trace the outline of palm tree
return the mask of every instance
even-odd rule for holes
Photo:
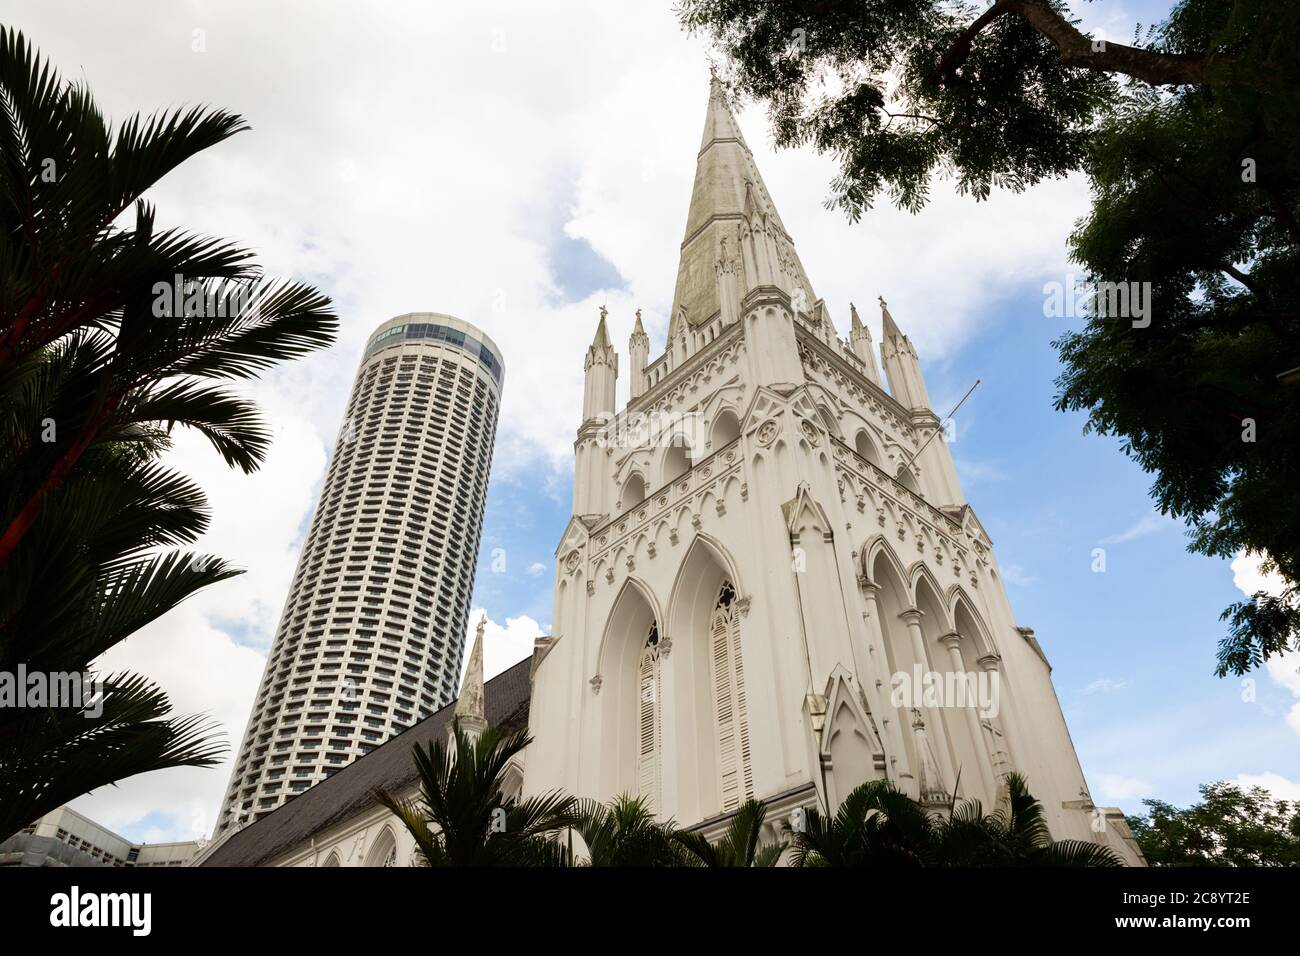
[[[158,229],[143,193],[185,160],[248,127],[238,115],[199,107],[132,118],[111,131],[84,85],[63,81],[18,32],[0,27],[0,322],[0,672],[85,673],[103,652],[201,588],[238,573],[221,561],[174,550],[192,543],[208,527],[207,501],[193,482],[156,464],[177,424],[202,433],[229,464],[249,473],[259,468],[272,438],[254,403],[217,383],[246,378],[333,342],[337,322],[327,298],[308,285],[264,279],[246,249],[176,229]],[[136,773],[179,765],[208,766],[220,759],[222,747],[203,720],[170,717],[167,695],[145,679],[121,674],[106,683],[101,716],[92,719],[70,710],[5,708],[0,712],[0,833],[4,836],[77,795]]]
[[[1008,775],[1005,800],[992,814],[983,815],[978,801],[970,800],[956,807],[947,820],[939,824],[940,841],[946,865],[963,866],[1119,866],[1123,863],[1114,852],[1099,844],[1085,841],[1053,839],[1046,824],[1041,803],[1029,793],[1025,779],[1014,773]]]
[[[674,831],[670,836],[686,850],[691,858],[700,865],[708,867],[774,867],[788,845],[784,842],[760,846],[761,833],[766,811],[765,803],[751,798],[742,805],[732,818],[726,831],[717,843],[710,843],[702,834],[686,831]]]
[[[934,858],[934,822],[919,804],[886,781],[871,781],[856,788],[846,797],[833,817],[826,818],[815,808],[804,810],[804,826],[794,832],[792,863],[796,866],[901,866],[910,867],[932,865]]]
[[[587,853],[585,865],[596,867],[654,867],[687,865],[691,861],[683,843],[676,839],[673,823],[659,824],[645,799],[624,794],[605,804],[594,800],[584,800],[577,804],[572,815],[572,830],[581,837]],[[578,861],[570,844],[563,863],[574,866]]]
[[[833,818],[827,820],[815,809],[807,810],[803,832],[795,832],[793,862],[797,866],[1119,866],[1122,861],[1107,847],[1083,841],[1054,841],[1047,827],[1040,803],[1029,793],[1023,776],[1008,774],[1005,801],[994,813],[985,815],[978,800],[953,801],[946,816],[931,813],[887,781],[872,781],[858,787],[846,798]]]
[[[453,725],[454,751],[437,740],[413,753],[420,784],[418,799],[406,800],[389,791],[379,791],[375,798],[396,815],[413,837],[425,865],[437,867],[559,865],[564,861],[564,850],[553,836],[572,822],[573,799],[554,793],[522,800],[504,799],[500,788],[509,762],[531,742],[525,731],[504,735],[490,726],[474,741],[455,721]]]

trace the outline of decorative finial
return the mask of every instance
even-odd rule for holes
[[[480,639],[483,637],[487,621],[486,614],[487,613],[483,612],[478,623],[476,631],[476,637]]]
[[[878,300],[882,310],[887,309],[887,305],[886,301],[882,296],[878,296]]]
[[[641,319],[642,311],[639,307],[635,312],[635,316],[638,321]]]
[[[607,311],[606,307],[603,303],[600,309],[600,317],[603,321],[607,315]]]

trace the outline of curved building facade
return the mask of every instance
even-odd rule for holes
[[[259,818],[453,700],[456,695],[480,537],[504,371],[501,352],[488,336],[466,321],[436,313],[408,313],[381,324],[368,341],[217,823],[218,835]]]

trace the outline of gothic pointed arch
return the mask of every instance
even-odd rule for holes
[[[322,867],[330,868],[341,867],[341,861],[338,852],[336,851],[331,851],[326,860],[322,865]]]
[[[807,482],[801,482],[797,488],[795,497],[783,505],[788,530],[793,541],[802,535],[812,533],[827,536],[832,535],[832,525],[820,503],[813,498]]]
[[[971,653],[974,659],[967,664],[974,664],[982,657],[992,654],[997,654],[997,650],[991,638],[989,630],[978,610],[975,603],[960,585],[954,585],[949,595],[951,614],[955,630],[970,642]]]
[[[666,486],[688,472],[692,466],[689,446],[684,441],[674,438],[663,452],[660,461],[660,486]]]
[[[396,838],[391,826],[385,825],[366,854],[364,866],[369,867],[396,867],[398,863]]]
[[[914,606],[921,607],[934,619],[934,627],[940,629],[940,634],[952,630],[952,621],[944,595],[944,590],[926,563],[918,560],[910,567],[909,584]]]
[[[855,788],[866,781],[885,778],[885,750],[870,714],[848,673],[841,665],[837,665],[829,677],[825,691],[826,709],[820,744],[820,759],[826,775],[828,802],[833,809]]]
[[[861,552],[861,562],[860,573],[868,583],[878,586],[882,583],[879,579],[882,561],[899,583],[904,595],[910,597],[909,577],[889,542],[883,535],[878,535],[869,540]]]
[[[596,659],[596,673],[588,678],[589,692],[594,694],[601,732],[594,757],[598,771],[598,792],[604,797],[637,792],[647,757],[655,762],[656,769],[662,762],[663,743],[661,682],[658,657],[653,663],[653,694],[645,694],[646,649],[648,644],[662,651],[663,641],[662,619],[654,593],[640,578],[630,577],[623,584],[609,610]],[[648,708],[654,730],[649,751],[643,751],[643,734]],[[643,793],[657,810],[660,806],[658,790]]]
[[[881,470],[885,470],[885,461],[878,442],[868,427],[860,425],[852,433],[852,442],[854,450],[858,456]]]
[[[673,646],[674,716],[678,726],[697,727],[698,733],[681,735],[675,741],[678,762],[678,818],[703,819],[733,810],[754,793],[742,633],[749,602],[737,575],[735,562],[726,549],[708,535],[696,534],[677,571],[667,618]]]
[[[602,635],[596,659],[596,673],[602,674],[618,649],[615,645],[624,635],[623,627],[629,632],[637,630],[641,618],[648,617],[650,622],[662,627],[663,617],[658,601],[649,585],[638,576],[628,575],[611,606]]]
[[[636,506],[645,500],[647,492],[647,484],[643,475],[640,471],[633,471],[624,482],[620,493],[619,504],[620,513]]]
[[[740,418],[733,408],[727,406],[720,409],[713,417],[710,432],[710,451],[716,452],[739,438],[741,433]]]

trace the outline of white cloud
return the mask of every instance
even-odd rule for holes
[[[515,0],[455,5],[415,2],[322,7],[306,0],[124,4],[90,8],[71,0],[49,0],[13,11],[9,17],[67,76],[85,80],[111,118],[183,103],[205,103],[243,113],[254,128],[193,159],[150,193],[160,222],[236,240],[253,248],[268,273],[313,281],[334,298],[343,323],[336,348],[281,368],[250,387],[278,433],[270,461],[254,479],[230,472],[203,443],[183,436],[172,460],[210,491],[215,519],[203,546],[249,569],[246,575],[196,598],[156,625],[168,640],[141,634],[123,649],[123,660],[171,689],[179,709],[212,708],[237,744],[260,671],[254,650],[268,648],[363,343],[378,323],[412,309],[450,312],[482,326],[505,351],[506,381],[494,468],[550,489],[569,466],[581,399],[582,360],[602,302],[609,306],[611,334],[622,348],[640,306],[652,336],[663,336],[708,86],[702,42],[681,32],[669,4],[612,4],[588,0],[558,7]],[[762,112],[750,107],[739,120],[815,286],[844,331],[850,298],[878,328],[871,302],[881,293],[929,362],[950,354],[973,334],[975,315],[1017,283],[1063,277],[1067,270],[1064,238],[1089,201],[1078,178],[976,204],[939,184],[930,209],[916,217],[883,205],[856,227],[821,205],[835,171],[832,159],[803,150],[772,153]],[[197,800],[209,827],[228,774],[224,769],[154,775],[90,799],[94,811],[126,825],[155,809],[187,821]],[[622,288],[593,290],[566,302],[550,255],[558,242],[584,239],[625,280]],[[489,648],[489,670],[525,656],[540,628],[528,618],[509,618]],[[1012,565],[1003,571],[1013,584],[1030,581]],[[193,51],[194,30],[203,30],[204,52]]]
[[[232,752],[216,769],[180,768],[138,775],[72,801],[73,808],[128,838],[153,842],[193,839],[211,834],[223,790],[229,778],[233,753],[238,746],[266,660],[263,653],[238,645],[226,634],[212,626],[195,598],[132,636],[102,657],[99,663],[105,672],[132,670],[151,677],[168,693],[176,714],[204,713],[223,727]],[[145,830],[141,823],[152,814],[161,815]]]
[[[1240,774],[1231,781],[1241,787],[1259,786],[1269,790],[1275,799],[1291,801],[1300,801],[1300,782],[1293,781],[1274,772],[1265,772],[1256,774]]]
[[[963,484],[972,484],[1005,481],[1008,476],[1001,466],[995,462],[975,460],[959,457],[955,459],[955,464]]]
[[[1115,774],[1100,774],[1097,778],[1099,792],[1105,799],[1119,801],[1135,801],[1150,795],[1154,789],[1151,785],[1138,779]]]
[[[1003,578],[1007,583],[1020,587],[1029,587],[1037,578],[1025,571],[1020,565],[1013,563],[1009,563],[1001,566],[1001,570]]]
[[[1271,595],[1280,595],[1285,588],[1284,580],[1276,571],[1265,573],[1262,567],[1264,559],[1256,554],[1249,554],[1243,551],[1236,555],[1230,565],[1233,575],[1233,584],[1249,598],[1261,591]]]
[[[1179,523],[1174,519],[1157,511],[1153,511],[1139,519],[1124,530],[1120,532],[1101,539],[1100,543],[1109,545],[1125,543],[1145,537],[1168,529]]]
[[[1127,686],[1127,681],[1121,680],[1117,681],[1110,678],[1101,678],[1090,683],[1084,688],[1084,693],[1089,694],[1101,693],[1106,694],[1120,690]]]
[[[547,570],[547,566],[543,563],[539,562],[533,562],[527,569],[529,574],[533,576],[540,576]]]
[[[541,625],[531,617],[524,615],[517,617],[507,617],[504,626],[489,618],[484,633],[484,677],[488,680],[533,654],[534,640],[544,634]],[[480,618],[486,614],[485,609],[477,608],[471,611],[466,636],[467,648],[471,647]],[[465,664],[467,668],[469,655],[467,649]],[[461,676],[463,682],[464,667]]]
[[[1263,568],[1264,559],[1258,555],[1242,552],[1237,554],[1230,565],[1233,575],[1233,584],[1248,598],[1260,592],[1279,596],[1285,589],[1285,581],[1276,571],[1266,573]],[[1272,680],[1290,692],[1293,696],[1300,697],[1300,651],[1292,651],[1271,657],[1265,663],[1264,668]],[[1300,737],[1300,701],[1290,707],[1284,719],[1289,727]]]

